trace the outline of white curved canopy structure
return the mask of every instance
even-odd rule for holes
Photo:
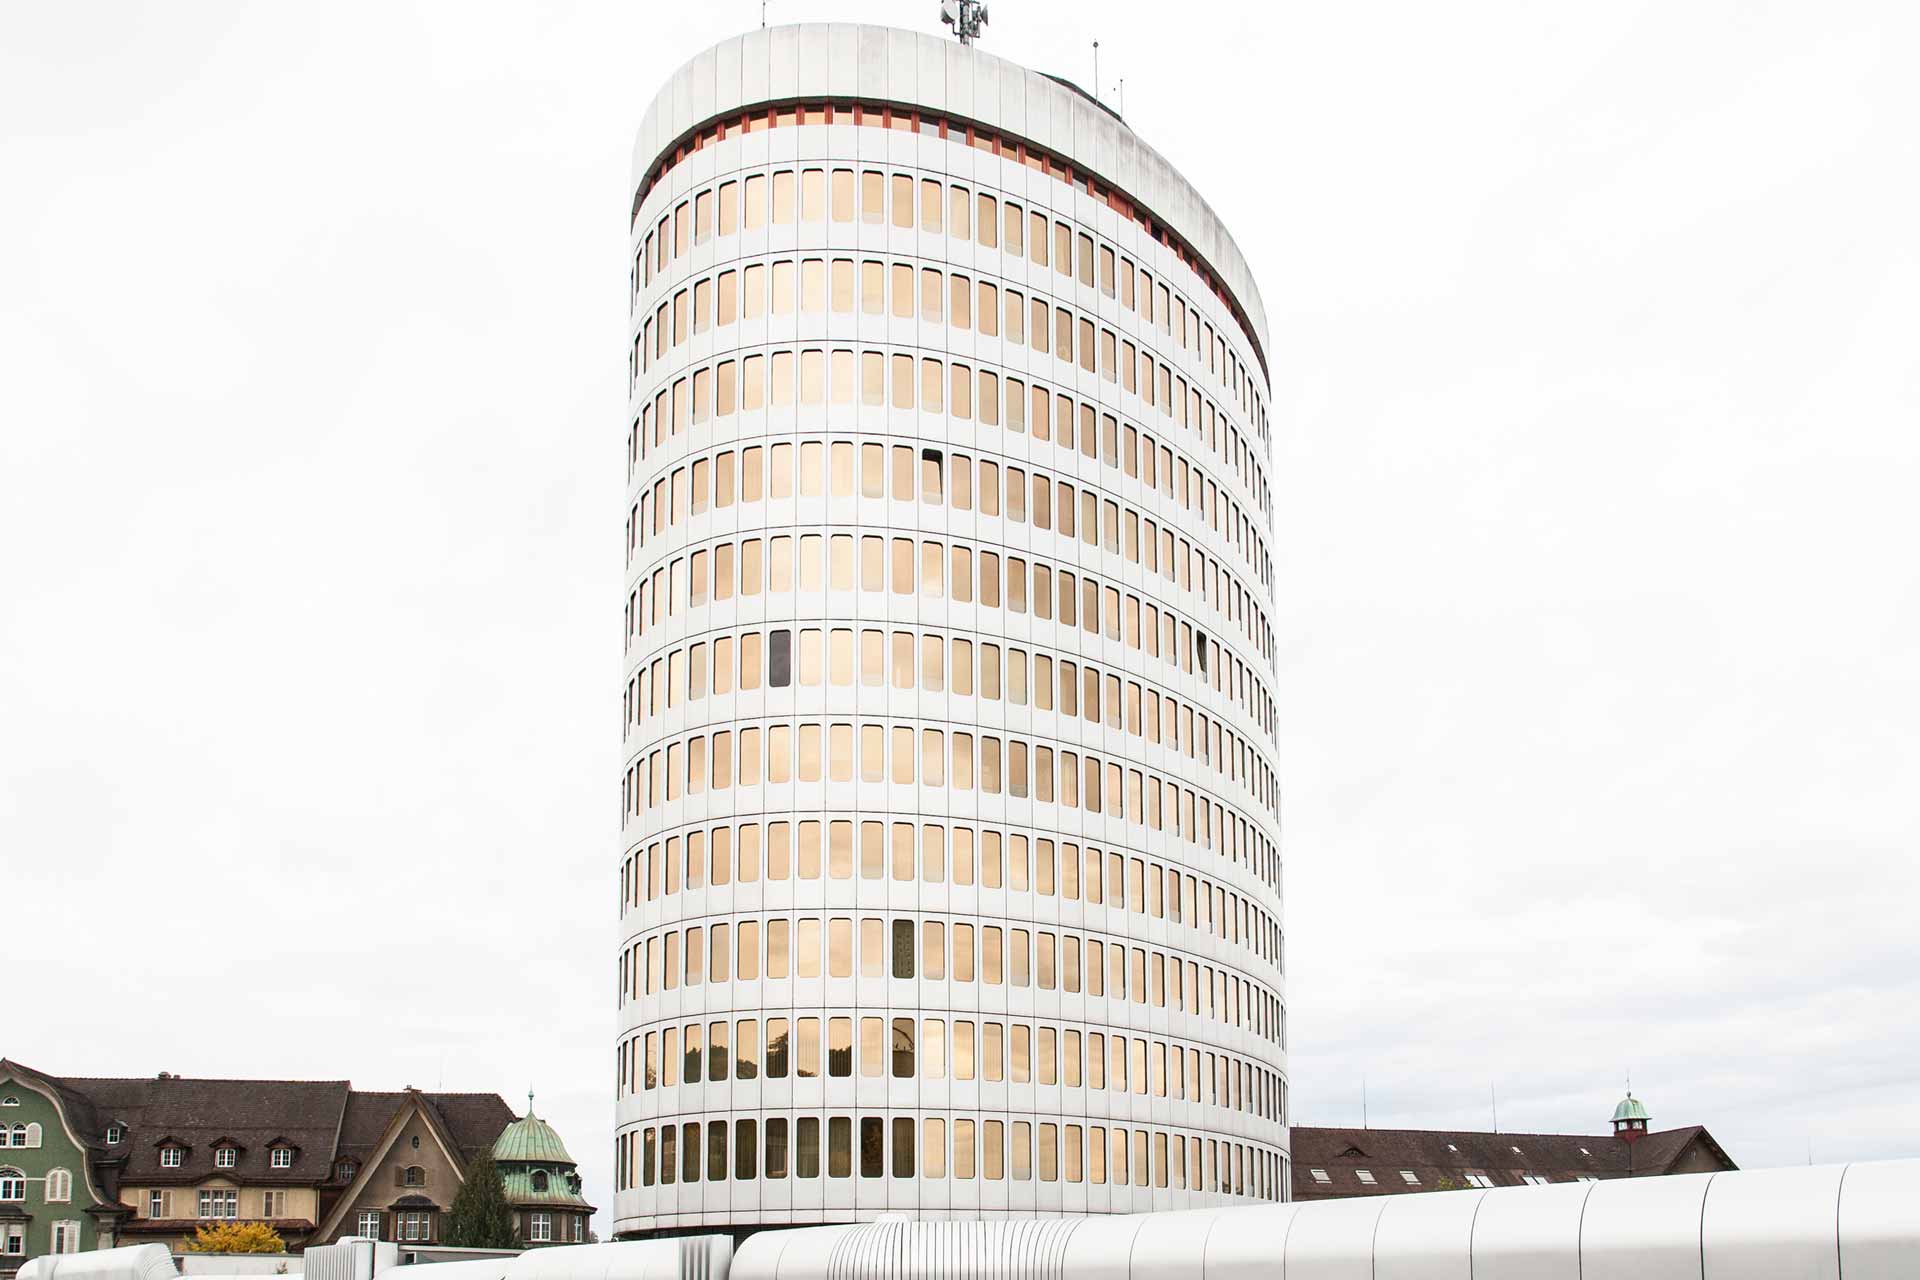
[[[142,1245],[80,1253],[48,1255],[34,1258],[25,1263],[18,1272],[18,1280],[126,1280],[178,1280],[179,1273],[167,1248],[159,1244]]]
[[[764,1233],[741,1246],[730,1280],[877,1280],[1042,1277],[1073,1280],[1678,1280],[1881,1280],[1920,1275],[1920,1160],[1352,1199],[1041,1223],[918,1223],[902,1220]]]

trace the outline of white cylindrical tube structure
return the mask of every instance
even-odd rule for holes
[[[1198,1207],[1285,1198],[1289,1184],[1263,309],[1237,248],[1201,198],[1109,110],[1064,83],[936,37],[867,26],[806,25],[753,32],[709,49],[675,75],[649,109],[636,147],[631,253],[631,394],[628,424],[615,1230],[624,1236],[869,1220],[884,1213],[975,1220]]]

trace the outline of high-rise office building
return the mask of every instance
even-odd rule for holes
[[[1287,1197],[1288,1170],[1264,313],[1243,257],[1203,199],[1114,113],[1074,86],[936,36],[857,25],[805,25],[755,31],[706,50],[674,75],[649,108],[636,143],[631,221],[631,393],[628,417],[616,1230],[623,1235],[866,1219],[888,1212],[961,1219],[1136,1211]]]

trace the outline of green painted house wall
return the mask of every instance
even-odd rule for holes
[[[88,1151],[72,1140],[55,1100],[36,1086],[7,1074],[0,1074],[0,1130],[4,1130],[4,1144],[0,1144],[0,1184],[24,1190],[23,1198],[0,1201],[0,1275],[10,1275],[29,1259],[53,1252],[56,1226],[78,1233],[78,1244],[70,1247],[74,1252],[99,1248],[97,1221],[87,1210],[96,1203],[89,1176]],[[50,1174],[57,1184],[59,1172],[65,1172],[65,1198],[48,1200]],[[7,1248],[16,1239],[22,1239],[25,1248],[16,1253]],[[59,1186],[51,1188],[58,1197]]]

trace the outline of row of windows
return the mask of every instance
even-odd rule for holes
[[[0,1147],[37,1148],[42,1144],[42,1126],[37,1122],[31,1123],[18,1123],[11,1125],[0,1124]]]
[[[933,980],[1081,993],[1099,997],[1181,1012],[1243,1029],[1277,1044],[1283,1041],[1284,1011],[1278,997],[1258,984],[1212,965],[1151,949],[1074,933],[932,920],[917,922],[911,919],[861,918],[861,976],[912,979],[917,975]],[[620,956],[621,1002],[707,982],[751,981],[770,980],[853,977],[855,923],[852,917],[776,916],[676,929],[633,942]]]
[[[908,262],[876,259],[801,257],[734,266],[693,282],[663,301],[641,327],[630,356],[630,393],[649,369],[696,336],[744,322],[836,315],[917,321],[999,339],[1074,366],[1142,399],[1145,408],[1190,431],[1265,505],[1262,473],[1226,410],[1145,348],[1070,308],[1006,285]],[[875,374],[862,376],[860,402],[943,413],[942,393],[912,380],[893,379],[890,398]]]
[[[42,1197],[45,1203],[64,1203],[71,1201],[72,1189],[72,1174],[64,1168],[53,1168],[44,1175]],[[25,1200],[28,1179],[20,1169],[0,1166],[0,1202],[19,1202]]]
[[[862,725],[857,777],[862,783],[887,782],[1022,799],[1100,814],[1224,853],[1229,829],[1239,827],[1242,814],[1173,777],[1091,753],[1012,736],[928,727]],[[681,798],[743,786],[854,782],[856,778],[855,726],[851,723],[801,722],[742,726],[667,743],[636,757],[623,775],[623,825]]]
[[[58,1220],[49,1224],[49,1253],[54,1254],[72,1254],[80,1252],[82,1224],[77,1220]],[[0,1221],[0,1257],[19,1258],[26,1254],[26,1232],[27,1224],[24,1220]]]
[[[1027,258],[1099,291],[1161,330],[1219,379],[1267,437],[1265,410],[1251,370],[1183,293],[1118,247],[996,193],[921,177],[906,173],[861,169],[856,212],[854,169],[782,169],[725,178],[715,186],[682,199],[655,224],[638,247],[630,286],[635,296],[668,264],[712,238],[760,228],[832,221],[922,229]],[[1210,269],[1147,214],[1075,166],[1028,144],[979,128],[897,108],[825,105],[797,110],[816,113],[819,123],[878,123],[862,113],[878,114],[889,122],[910,117],[921,132],[958,139],[1083,188],[1167,248],[1231,313],[1258,350],[1244,314]],[[791,108],[753,111],[711,127],[711,140],[807,121]],[[635,213],[658,173],[636,194]],[[691,140],[696,150],[707,134]]]
[[[1285,1123],[1287,1085],[1282,1076],[1261,1064],[1156,1038],[993,1020],[860,1017],[845,1017],[766,1018],[765,1057],[761,1055],[758,1018],[697,1022],[651,1030],[621,1042],[616,1060],[618,1092],[621,1096],[711,1082],[768,1080],[842,1078],[881,1079],[1029,1084],[1104,1091],[1207,1105]]]
[[[1269,661],[1273,660],[1273,631],[1256,596],[1237,580],[1232,570],[1200,552],[1186,557],[1174,557],[1168,567],[1177,570],[1182,589],[1196,592],[1231,622],[1237,622],[1250,641]],[[793,496],[793,458],[790,445],[772,445],[768,451],[767,494],[777,500]],[[822,474],[816,470],[809,472],[803,468],[803,480],[811,489],[803,489],[803,497],[822,494]],[[1119,545],[1119,513],[1115,508],[1116,550]],[[996,380],[996,375],[982,373],[983,380]],[[781,353],[775,353],[773,362],[779,365]],[[765,357],[751,357],[742,363],[749,363]],[[954,370],[966,371],[965,365],[954,365]],[[937,365],[938,361],[921,361],[926,365]],[[820,351],[800,355],[827,355]],[[1111,438],[1118,439],[1117,425]],[[742,501],[761,501],[756,496]],[[1054,520],[1064,520],[1064,516],[1053,515]],[[788,449],[781,458],[780,449]],[[1111,417],[1105,424],[1115,424]]]
[[[628,564],[648,540],[709,511],[756,505],[771,497],[873,498],[977,512],[1099,546],[1183,587],[1222,599],[1221,577],[1232,584],[1232,570],[1217,567],[1201,547],[1133,507],[1086,486],[1039,470],[934,448],[829,439],[742,447],[688,460],[643,488],[627,514],[626,549]],[[1220,511],[1212,484],[1181,462],[1168,490],[1201,521]]]
[[[1153,859],[1087,845],[1084,855],[1076,842],[969,826],[895,821],[803,820],[797,824],[777,820],[766,827],[765,869],[767,881],[818,880],[824,870],[833,879],[852,879],[857,859],[861,879],[971,886],[1027,892],[1068,901],[1083,901],[1146,918],[1188,925],[1223,942],[1244,946],[1284,971],[1284,935],[1275,916],[1233,889]],[[743,822],[669,836],[636,849],[621,863],[622,906],[633,908],[679,893],[732,883],[752,884],[761,878],[762,826]],[[1265,878],[1261,858],[1248,863]]]
[[[1281,1199],[1286,1184],[1283,1158],[1276,1152],[1242,1142],[1151,1129],[963,1118],[858,1116],[858,1177],[867,1178],[986,1180],[1148,1187]],[[854,1177],[855,1173],[855,1116],[806,1117],[665,1124],[620,1135],[618,1189],[682,1183]]]
[[[960,361],[868,349],[807,347],[728,357],[694,369],[659,388],[634,419],[628,441],[629,476],[648,454],[711,419],[797,406],[860,405],[944,415],[988,427],[1002,427],[1121,469],[1174,498],[1176,478],[1209,474],[1170,442],[1098,405],[1045,382]],[[1196,493],[1183,486],[1177,495],[1218,530],[1229,520],[1252,522],[1228,494],[1201,486]],[[1209,442],[1231,431],[1227,419],[1196,399],[1190,413],[1180,408],[1178,421]]]
[[[741,1081],[821,1078],[853,1078],[891,1079],[1028,1084],[1118,1092],[1218,1107],[1285,1123],[1287,1086],[1282,1076],[1261,1064],[1157,1038],[995,1020],[859,1017],[842,1017],[767,1018],[765,1056],[761,1056],[758,1018],[697,1022],[648,1031],[621,1042],[616,1060],[618,1094],[625,1095],[734,1078]]]
[[[773,593],[836,591],[919,597],[929,602],[945,600],[1023,615],[1104,636],[1146,656],[1160,659],[1247,707],[1270,705],[1265,689],[1250,667],[1207,632],[1150,600],[1089,574],[1032,558],[981,548],[964,541],[844,533],[789,535],[721,540],[658,565],[629,592],[623,623],[628,644],[669,619],[709,604]]]
[[[1093,665],[987,642],[900,630],[841,628],[777,628],[717,636],[656,657],[627,682],[624,711],[626,723],[635,727],[676,707],[741,690],[855,686],[857,661],[859,687],[909,689],[981,698],[1079,718],[1201,762],[1221,776],[1235,781],[1251,778],[1257,750],[1229,726],[1186,703]],[[881,731],[878,725],[867,725],[862,733]]]
[[[195,1209],[197,1217],[233,1219],[241,1216],[241,1193],[233,1188],[199,1189],[195,1194]],[[270,1189],[245,1192],[245,1198],[256,1201],[248,1216],[266,1219],[286,1217],[288,1202],[287,1190]],[[174,1218],[174,1190],[154,1189],[148,1192],[144,1213],[148,1219],[161,1220]]]

